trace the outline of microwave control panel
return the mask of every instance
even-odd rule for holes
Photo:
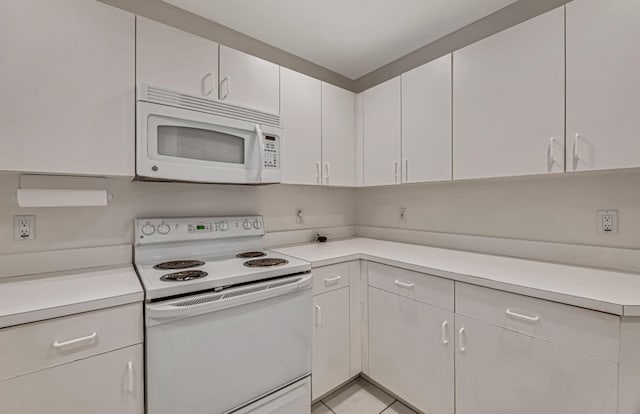
[[[280,142],[279,137],[272,135],[265,135],[264,138],[265,144],[265,148],[264,167],[269,168],[278,169],[280,166],[280,146]]]

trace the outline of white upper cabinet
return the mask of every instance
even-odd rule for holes
[[[112,176],[134,176],[134,136],[135,114],[134,62],[135,28],[134,15],[96,1],[76,0],[32,0],[27,2],[20,0],[2,0],[0,4],[0,164],[0,170],[61,174]]]
[[[290,184],[321,184],[321,81],[285,68],[280,68],[281,84],[281,106],[282,124],[284,129],[283,150],[283,175],[282,182]]]
[[[219,95],[221,100],[234,104],[248,107],[271,113],[280,113],[280,100],[279,96],[280,82],[278,65],[228,47],[220,45],[219,65],[220,69]]]
[[[363,112],[364,120],[363,124],[364,136],[364,186],[386,185],[400,183],[401,177],[400,165],[401,155],[401,77],[396,77],[364,92]]]
[[[640,49],[637,44],[640,37],[640,2],[632,0],[576,0],[566,5],[567,93],[567,171],[576,171],[640,167],[640,83],[637,78],[640,71]]]
[[[556,173],[564,171],[564,8],[558,8],[453,53],[453,179],[462,179]]]
[[[402,75],[402,183],[409,183],[450,180],[452,176],[451,158],[452,148],[451,121],[451,55],[447,55],[421,66]]]
[[[209,40],[139,16],[136,19],[136,83],[144,83],[166,88],[194,95],[202,95],[216,100],[218,96],[218,44]]]
[[[341,186],[355,186],[355,94],[351,92],[323,82],[322,87],[322,147],[323,181],[324,185]]]

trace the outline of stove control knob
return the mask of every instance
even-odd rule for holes
[[[149,236],[153,235],[155,232],[156,231],[155,226],[149,223],[147,223],[143,226],[142,226],[141,230],[144,235]]]
[[[226,232],[229,228],[229,226],[228,222],[224,221],[220,221],[222,222],[219,222],[219,229],[224,232],[225,230]]]
[[[161,223],[157,228],[157,232],[162,235],[165,235],[169,233],[171,229],[170,226],[165,223]]]
[[[252,226],[251,222],[247,219],[245,219],[242,224],[244,229],[246,230],[250,230],[252,227]]]
[[[255,219],[253,222],[253,227],[256,229],[260,229],[262,227],[262,223],[259,219]]]

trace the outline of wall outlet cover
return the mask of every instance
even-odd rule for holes
[[[614,234],[618,232],[618,210],[597,210],[597,226],[599,234]]]
[[[35,215],[24,215],[18,216],[17,214],[14,218],[14,241],[35,240]]]

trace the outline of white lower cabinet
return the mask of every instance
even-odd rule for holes
[[[0,389],[1,413],[39,414],[45,413],[52,414],[142,414],[144,401],[143,371],[143,345],[136,345],[115,351],[69,363],[37,372],[0,381]]]
[[[317,295],[313,297],[314,315],[312,362],[312,399],[317,399],[350,378],[350,334],[349,311],[349,288],[345,287],[340,289]]]
[[[486,414],[507,413],[530,414],[615,414],[617,410],[618,365],[613,362],[493,325],[466,316],[456,315],[457,346],[456,355],[456,414]]]
[[[454,413],[454,347],[453,332],[454,316],[451,312],[373,287],[368,287],[369,319],[369,374],[371,378],[410,404],[426,413],[441,414]]]

